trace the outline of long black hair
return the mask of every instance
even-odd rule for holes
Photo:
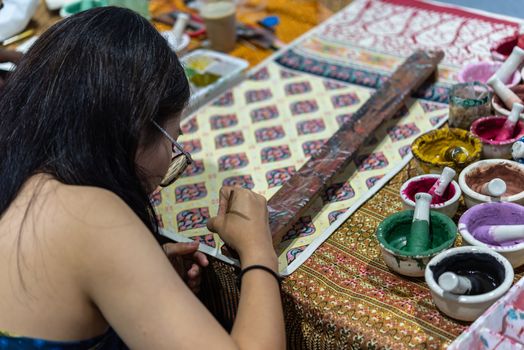
[[[157,233],[157,225],[151,204],[135,161],[135,157],[140,140],[146,144],[159,137],[151,122],[153,119],[160,124],[182,112],[189,98],[189,86],[182,66],[163,38],[147,20],[132,11],[114,7],[103,7],[87,11],[58,22],[42,35],[24,57],[2,91],[0,97],[0,216],[5,212],[27,179],[37,173],[48,173],[63,184],[94,186],[109,190],[121,197],[152,232]]]

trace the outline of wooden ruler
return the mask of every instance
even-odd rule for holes
[[[405,60],[392,75],[366,102],[328,141],[286,182],[268,202],[270,225],[274,244],[278,245],[283,237],[306,211],[313,202],[331,183],[334,177],[343,171],[353,159],[364,142],[383,122],[390,118],[402,108],[409,97],[417,89],[436,71],[437,66],[444,56],[443,51],[417,51]]]

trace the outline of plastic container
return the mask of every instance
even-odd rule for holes
[[[473,122],[480,117],[488,116],[491,112],[491,100],[490,91],[488,86],[476,81],[474,82],[461,83],[453,86],[450,92],[449,103],[449,117],[448,122],[450,127],[455,128],[459,128],[468,130]]]
[[[522,278],[500,299],[487,310],[463,333],[448,347],[448,350],[479,349],[507,349],[518,350],[524,348],[524,318],[520,315],[524,315],[524,278]]]
[[[199,108],[217,97],[244,79],[244,73],[250,64],[245,60],[233,57],[229,55],[209,50],[196,50],[181,58],[181,62],[186,72],[191,88],[191,98],[188,106],[184,112],[183,117],[187,116]]]

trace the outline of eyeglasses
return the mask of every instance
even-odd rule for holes
[[[164,177],[159,185],[162,187],[166,187],[170,185],[185,171],[189,164],[193,162],[191,155],[183,149],[183,147],[157,123],[153,120],[152,122],[158,129],[172,144],[173,156],[166,175]]]

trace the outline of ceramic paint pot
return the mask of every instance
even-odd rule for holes
[[[512,51],[515,46],[517,46],[518,40],[518,35],[513,35],[504,38],[496,42],[492,45],[490,49],[491,55],[494,60],[503,62],[508,58]]]
[[[425,271],[425,280],[429,287],[434,302],[438,309],[447,315],[455,319],[465,321],[473,321],[479,317],[485,310],[508,291],[512,284],[514,276],[513,268],[507,259],[493,250],[484,247],[470,246],[464,246],[450,249],[443,252],[434,257],[428,264]],[[473,271],[488,275],[493,281],[493,289],[485,293],[474,295],[459,295],[444,291],[437,283],[438,279],[443,273],[448,271],[463,275]]]
[[[524,204],[524,165],[513,161],[502,159],[491,159],[480,161],[472,164],[467,167],[460,173],[458,181],[461,188],[466,206],[469,208],[482,203],[497,202],[512,202],[520,204]],[[490,181],[495,178],[499,178],[505,181],[508,187],[507,192],[500,197],[493,197],[480,193],[480,187],[485,183]]]
[[[510,111],[496,94],[493,94],[492,101],[492,106],[494,110],[496,115],[504,116],[507,117],[510,115]],[[510,87],[510,88],[520,99],[524,101],[524,84],[520,84]],[[520,114],[520,118],[523,119],[524,117],[524,112]]]
[[[514,143],[512,147],[512,159],[522,164],[524,164],[524,137],[522,137]]]
[[[405,182],[400,189],[400,195],[405,209],[411,210],[415,208],[415,193],[422,192],[428,193],[429,190],[438,179],[440,175],[434,174],[427,174],[414,177]],[[460,187],[456,181],[452,181],[444,193],[443,197],[445,201],[441,203],[433,203],[430,205],[430,209],[441,213],[450,217],[452,217],[456,214],[459,204],[459,200],[462,193]]]
[[[495,138],[503,126],[507,118],[502,116],[490,116],[477,119],[471,126],[471,134],[480,139],[482,143],[482,158],[485,159],[501,158],[510,159],[513,143],[517,141],[520,137],[524,136],[524,121],[519,120],[515,128],[514,135],[511,139],[500,141],[496,141]]]
[[[399,274],[414,277],[420,277],[424,276],[424,269],[431,258],[446,249],[450,248],[454,244],[457,234],[457,228],[453,221],[444,214],[433,211],[430,212],[430,233],[432,236],[431,248],[423,253],[413,254],[404,250],[407,243],[407,237],[409,234],[413,218],[414,210],[405,210],[389,216],[379,224],[376,234],[379,242],[383,259],[388,267]]]
[[[502,66],[502,62],[491,62],[487,61],[485,62],[481,62],[469,64],[460,71],[457,76],[457,80],[462,83],[467,82],[473,82],[477,81],[485,84],[490,77]],[[517,85],[521,80],[521,74],[518,70],[514,72],[509,82],[503,82],[509,87]]]
[[[434,130],[417,137],[412,144],[411,148],[413,156],[416,159],[419,172],[423,174],[440,174],[446,166],[452,168],[458,173],[467,166],[480,158],[482,147],[481,141],[466,130],[450,128],[441,128],[443,129]]]
[[[477,228],[486,225],[520,225],[524,224],[524,206],[512,203],[486,203],[472,207],[468,210],[460,217],[458,226],[459,231],[465,242],[471,245],[489,248],[499,253],[509,260],[514,269],[524,265],[524,239],[511,242],[506,242],[502,244],[489,244],[483,241],[483,238],[476,233]]]

